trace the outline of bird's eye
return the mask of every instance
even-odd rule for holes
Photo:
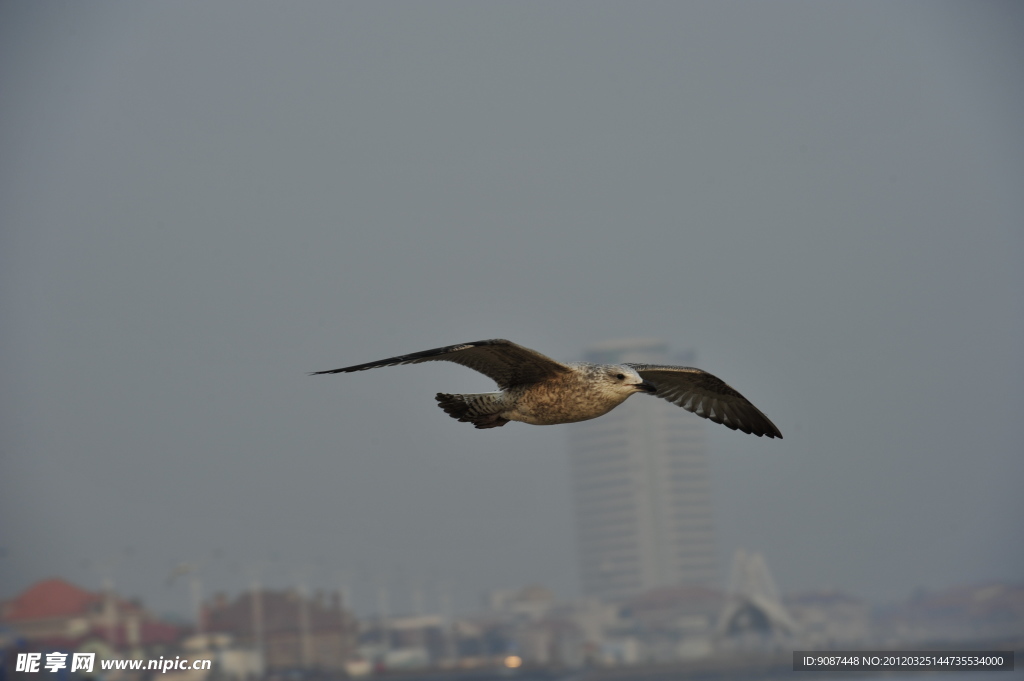
[[[625,375],[620,373],[616,375],[616,378],[619,380],[625,380]]]

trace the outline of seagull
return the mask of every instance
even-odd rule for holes
[[[603,364],[580,362],[561,363],[533,350],[504,339],[490,339],[437,348],[342,368],[310,373],[314,375],[357,372],[375,368],[435,361],[454,362],[484,374],[496,382],[501,391],[475,394],[436,394],[437,405],[453,418],[481,429],[500,427],[511,421],[535,425],[551,425],[589,420],[605,414],[636,393],[647,393],[666,400],[699,416],[743,433],[782,439],[782,433],[767,417],[737,391],[712,374],[693,367],[633,363]]]

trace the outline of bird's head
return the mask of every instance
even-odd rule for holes
[[[644,380],[635,369],[624,365],[609,365],[603,368],[606,385],[616,392],[621,392],[627,396],[637,392],[643,392],[652,394],[656,392],[656,387],[651,383]]]

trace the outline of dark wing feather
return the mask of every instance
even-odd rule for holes
[[[492,378],[502,390],[517,385],[534,383],[553,376],[570,371],[569,367],[532,350],[503,339],[491,339],[443,347],[328,371],[314,372],[310,375],[363,371],[374,368],[432,361],[448,361],[460,364]]]
[[[696,368],[665,365],[654,365],[626,363],[639,373],[642,378],[656,386],[655,395],[698,415],[732,429],[755,435],[782,439],[782,434],[768,418],[737,391],[715,376]]]

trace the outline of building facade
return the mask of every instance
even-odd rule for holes
[[[232,601],[220,594],[205,605],[204,614],[208,632],[230,634],[237,644],[260,651],[266,668],[273,670],[302,668],[335,671],[343,670],[357,643],[358,630],[355,618],[343,608],[339,595],[317,592],[311,598],[296,591],[256,590],[242,593]]]
[[[664,586],[716,586],[718,576],[709,473],[702,419],[663,400],[637,394],[602,418],[570,425],[570,459],[582,587],[585,595],[611,601]],[[694,359],[693,353],[671,356],[666,342],[659,340],[628,340],[603,343],[587,349],[585,360],[602,363],[640,362],[691,365]]]
[[[28,646],[27,650],[56,650],[99,653],[102,658],[118,656],[143,657],[149,654],[155,656],[178,641],[182,632],[177,626],[164,622],[150,613],[136,600],[126,599],[109,590],[99,592],[89,591],[62,579],[53,578],[37,582],[11,600],[0,603],[0,624],[13,630]]]

